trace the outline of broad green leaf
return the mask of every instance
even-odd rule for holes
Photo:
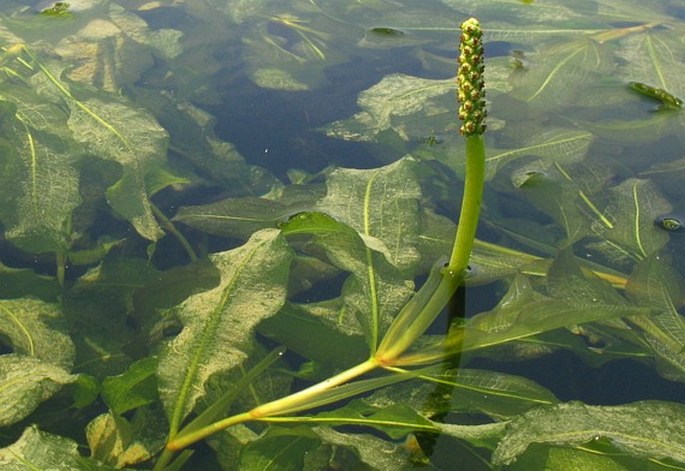
[[[371,170],[339,169],[335,170],[329,175],[326,183],[327,195],[317,204],[317,209],[354,228],[360,235],[368,246],[385,254],[388,261],[402,270],[410,270],[416,263],[419,256],[416,247],[419,227],[418,214],[418,202],[421,195],[414,171],[415,161],[410,158],[405,158],[387,166]]]
[[[160,272],[145,260],[120,257],[109,257],[99,265],[86,272],[63,297],[64,309],[74,331],[81,334],[73,338],[77,346],[80,369],[101,379],[108,376],[121,374],[128,367],[132,357],[148,355],[154,342],[162,336],[165,329],[177,329],[177,324],[171,319],[161,319],[158,310],[173,307],[194,293],[209,289],[217,285],[220,275],[215,267],[206,259]]]
[[[0,466],[3,470],[12,471],[24,471],[28,469],[55,469],[89,471],[98,471],[113,470],[117,468],[105,465],[95,460],[83,457],[79,453],[77,443],[73,440],[41,431],[35,425],[25,429],[21,437],[13,444],[0,450]]]
[[[18,247],[34,253],[53,252],[63,252],[69,245],[67,226],[71,213],[82,201],[78,192],[78,173],[74,167],[83,156],[68,139],[64,139],[64,121],[66,117],[59,107],[43,102],[32,90],[20,87],[5,87],[0,105],[2,139],[0,145],[2,149],[0,160],[3,170],[0,182],[5,192],[10,196],[0,209],[0,218],[6,229],[6,237]]]
[[[603,471],[629,471],[631,468],[622,465],[610,456],[605,456],[599,455],[592,451],[555,447],[545,447],[537,445],[532,445],[528,450],[511,465],[511,469],[515,471],[525,471],[533,469],[544,469],[547,471],[580,471],[584,470]],[[640,463],[641,466],[647,463]]]
[[[578,94],[583,94],[583,87],[611,71],[612,65],[604,45],[588,38],[581,38],[554,44],[548,44],[535,55],[529,69],[523,72],[513,74],[514,88],[512,92],[512,96],[530,105],[532,111],[539,112],[549,110],[555,107],[571,104]]]
[[[548,163],[567,163],[578,162],[584,158],[593,139],[591,132],[570,129],[550,128],[534,133],[527,133],[525,140],[522,140],[520,147],[508,150],[494,148],[486,151],[487,174],[490,178],[496,174],[499,168],[516,159],[528,156],[536,156]]]
[[[548,298],[533,290],[529,282],[521,277],[517,277],[510,287],[508,292],[494,309],[474,316],[463,329],[455,328],[449,335],[449,343],[464,351],[478,349],[501,344],[556,329],[590,322],[603,321],[627,316],[648,314],[650,310],[646,308],[611,303],[595,302],[590,299],[578,299],[573,302],[563,299]]]
[[[574,402],[536,408],[511,421],[508,425],[505,436],[499,443],[491,459],[495,465],[509,465],[526,450],[531,444],[538,443],[571,447],[581,446],[602,438],[609,440],[617,449],[634,457],[646,459],[666,459],[685,464],[685,433],[681,425],[685,419],[685,408],[682,404],[654,401],[643,401],[619,406],[591,406],[578,402]]]
[[[271,428],[259,439],[248,444],[241,453],[240,462],[240,469],[300,471],[304,468],[304,457],[312,450],[319,445],[320,440],[314,432],[305,427],[295,428]]]
[[[445,390],[451,389],[452,397],[448,403],[451,411],[462,411],[468,413],[479,412],[498,419],[507,419],[539,405],[556,403],[558,400],[551,391],[524,377],[491,371],[465,368],[429,376],[439,384],[446,386]]]
[[[74,336],[79,367],[79,372],[87,373],[101,380],[107,376],[120,374],[125,371],[131,361],[131,356],[137,353],[132,347],[146,355],[150,340],[150,335],[155,336],[154,331],[150,333],[144,317],[134,310],[133,295],[140,289],[155,282],[162,274],[144,260],[113,257],[105,260],[97,266],[89,270],[77,280],[73,287],[64,294],[62,300],[63,309],[73,331],[80,334]],[[184,297],[174,298],[177,292],[187,296],[188,292],[180,289],[170,291],[169,296],[179,302]],[[160,318],[155,313],[155,321]]]
[[[518,189],[517,193],[526,197],[534,206],[553,218],[556,223],[563,231],[562,237],[557,243],[560,248],[570,246],[590,233],[590,220],[586,212],[583,198],[584,194],[573,181],[563,178],[569,174],[561,172],[563,167],[541,161],[537,161],[516,170],[512,175],[512,184]]]
[[[582,270],[580,265],[569,249],[561,252],[550,267],[547,273],[547,292],[555,298],[577,304],[580,300],[591,303],[621,305],[627,304],[624,297],[606,281],[599,278],[594,274]]]
[[[145,445],[133,439],[131,427],[127,420],[111,412],[109,412],[98,416],[89,422],[85,429],[86,436],[91,452],[91,457],[97,461],[120,469],[127,465],[135,464],[150,458],[153,453]]]
[[[148,112],[118,95],[81,90],[76,91],[69,85],[58,78],[67,65],[50,61],[43,62],[32,50],[25,47],[21,50],[30,58],[38,72],[31,76],[31,82],[49,101],[66,106],[69,111],[66,123],[71,133],[69,137],[80,143],[88,152],[102,159],[115,162],[121,166],[121,176],[107,191],[108,202],[115,211],[132,223],[141,236],[154,241],[163,235],[152,213],[145,179],[148,174],[165,163],[167,147],[167,133]]]
[[[1,294],[2,298],[19,298],[30,295],[45,301],[55,301],[58,295],[61,294],[61,289],[55,277],[50,277],[38,274],[33,269],[25,268],[14,268],[6,266],[0,262],[0,284],[2,288]]]
[[[76,140],[82,143],[88,150],[101,158],[115,161],[122,166],[122,177],[107,190],[108,202],[117,213],[131,222],[139,233],[144,237],[151,240],[158,240],[163,234],[152,213],[145,177],[154,167],[162,164],[165,160],[167,135],[152,116],[144,110],[127,103],[114,99],[91,98],[83,101],[67,100],[72,110],[68,122]]]
[[[28,415],[42,402],[48,399],[64,385],[74,382],[77,377],[68,373],[73,365],[75,353],[73,344],[66,332],[66,324],[59,306],[28,298],[20,299],[0,301],[0,338],[13,353],[0,356],[0,388],[3,392],[3,405],[0,409],[0,424],[6,425],[19,421]]]
[[[231,198],[200,206],[187,206],[180,208],[174,220],[208,233],[222,236],[246,239],[253,233],[260,229],[273,228],[293,214],[312,208],[317,197],[316,192],[294,186],[290,186],[275,199],[251,197]]]
[[[361,434],[341,433],[330,427],[314,427],[312,430],[322,439],[326,442],[338,447],[348,447],[353,449],[359,456],[363,463],[373,469],[379,470],[386,469],[400,470],[406,468],[408,464],[412,462],[412,456],[410,450],[404,444],[400,444],[381,439],[373,435],[367,434]]]
[[[653,87],[660,88],[680,98],[685,100],[685,68],[680,47],[680,35],[674,31],[661,30],[649,30],[623,38],[620,42],[621,47],[617,53],[623,61],[619,70],[621,78],[627,81],[637,81]]]
[[[221,273],[221,282],[217,287],[203,293],[192,295],[174,310],[184,326],[180,334],[166,345],[160,359],[158,372],[160,392],[174,434],[183,420],[206,394],[205,388],[208,380],[214,375],[228,372],[241,365],[253,349],[254,328],[262,320],[275,314],[282,306],[285,300],[288,271],[292,255],[279,231],[270,228],[256,233],[244,245],[232,250],[212,255],[210,259]]]
[[[364,337],[357,329],[351,329],[348,323],[340,322],[340,318],[342,307],[340,302],[330,303],[286,304],[277,315],[264,320],[259,326],[259,332],[276,341],[305,358],[316,362],[318,367],[329,373],[336,369],[344,368],[363,361],[368,354]]]
[[[380,133],[389,129],[394,129],[403,139],[408,140],[410,130],[404,127],[404,117],[415,113],[428,114],[445,113],[452,110],[446,107],[455,104],[451,102],[446,104],[441,99],[433,100],[454,91],[456,86],[454,79],[434,80],[399,74],[388,75],[375,85],[359,95],[358,104],[363,110],[347,120],[338,121],[326,127],[325,131],[328,136],[349,140],[360,141],[375,141]]]
[[[0,355],[0,389],[2,393],[3,400],[0,406],[0,425],[5,426],[15,423],[23,419],[36,409],[42,402],[48,399],[65,385],[76,381],[76,376],[72,375],[63,367],[37,358],[33,356],[14,354]]]
[[[9,300],[0,300],[0,334],[3,339],[3,343],[9,343],[8,347],[15,353],[28,356],[65,369],[70,369],[74,360],[74,346],[71,339],[67,333],[67,326],[62,311],[58,305],[28,298]]]
[[[329,258],[334,265],[351,273],[342,286],[341,301],[338,323],[344,325],[338,329],[348,333],[365,333],[371,351],[375,351],[381,334],[390,324],[393,317],[405,303],[412,290],[412,284],[403,277],[397,268],[388,262],[389,255],[384,247],[380,247],[387,255],[371,248],[380,245],[376,239],[368,238],[363,239],[357,231],[323,213],[300,213],[282,225],[283,233],[288,236],[303,235],[311,235],[326,251]]]
[[[656,313],[649,316],[643,316],[629,319],[630,323],[639,329],[659,361],[663,376],[680,381],[685,381],[685,321],[679,311],[685,297],[685,279],[668,264],[668,260],[658,256],[652,256],[636,265],[626,287],[626,291],[630,299],[637,304],[654,309]]]
[[[610,200],[604,212],[612,225],[596,224],[593,227],[596,236],[602,240],[593,244],[593,248],[601,250],[606,256],[619,261],[637,261],[642,260],[657,252],[666,245],[669,239],[668,233],[656,227],[654,223],[656,217],[669,212],[672,208],[662,195],[657,186],[649,180],[631,178],[610,189],[609,194]]]
[[[153,357],[146,357],[131,364],[124,374],[105,378],[102,383],[102,398],[114,414],[119,415],[131,410],[153,402],[158,399],[157,384],[155,375],[157,370],[157,359]]]

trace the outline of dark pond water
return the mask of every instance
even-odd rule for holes
[[[1,0],[0,11],[0,225],[0,383],[5,409],[0,408],[0,465],[92,469],[590,469],[685,469],[685,436],[672,425],[685,422],[685,348],[684,151],[685,9],[680,1],[356,0],[224,0],[24,2]],[[450,256],[464,185],[466,150],[459,128],[455,90],[460,23],[472,15],[480,19],[484,32],[487,115],[485,189],[467,283],[435,309],[436,322],[417,328],[439,294],[419,292],[417,317],[397,328],[415,289],[431,286],[431,267]],[[218,421],[212,436],[193,434]],[[400,353],[386,353],[410,337]]]

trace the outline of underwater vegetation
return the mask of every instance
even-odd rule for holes
[[[432,1],[306,2],[185,0],[171,3],[94,0],[27,7],[0,1],[0,175],[2,239],[0,243],[0,464],[3,469],[435,469],[552,469],[664,470],[685,469],[685,339],[682,228],[683,119],[681,97],[685,96],[684,13],[677,3],[612,2]],[[232,133],[231,127],[261,109],[286,131],[300,118],[308,129],[298,134]],[[344,156],[320,150],[332,141],[359,154],[352,169]],[[613,379],[596,396],[587,392],[605,374]],[[355,108],[342,93],[357,86]]]

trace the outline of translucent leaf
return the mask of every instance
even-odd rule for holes
[[[25,429],[21,437],[13,444],[0,450],[0,466],[7,471],[23,471],[27,469],[56,469],[90,471],[98,471],[113,470],[117,468],[104,465],[94,460],[83,457],[79,454],[77,443],[70,439],[40,431],[35,425]]]
[[[32,357],[36,359],[64,369],[70,369],[73,363],[75,354],[72,340],[67,334],[67,327],[61,310],[57,305],[28,298],[23,299],[0,300],[0,333],[3,339],[15,353]]]
[[[277,199],[258,198],[254,197],[230,198],[206,205],[198,206],[187,206],[180,208],[173,220],[212,234],[223,236],[245,239],[258,230],[266,228],[273,228],[293,214],[313,208],[317,194],[304,190],[300,191],[297,186],[291,186],[280,194]]]
[[[647,317],[630,318],[629,322],[641,331],[658,360],[663,374],[669,378],[680,381],[685,381],[685,320],[679,312],[679,308],[685,298],[685,279],[668,264],[668,260],[657,256],[653,256],[636,265],[626,287],[627,294],[636,304],[654,309],[656,313]]]
[[[3,401],[0,407],[0,425],[5,426],[15,423],[29,415],[41,403],[49,398],[55,393],[60,390],[63,385],[71,383],[76,380],[76,376],[72,375],[62,367],[34,357],[16,354],[5,354],[0,356],[0,388],[2,392]],[[0,451],[0,465],[2,462],[2,455]]]
[[[571,104],[578,94],[583,93],[583,87],[595,80],[602,74],[608,73],[612,67],[612,62],[609,58],[604,45],[588,38],[580,38],[575,40],[549,45],[542,49],[535,55],[534,60],[527,71],[512,75],[515,85],[511,95],[530,105],[532,111],[538,112],[560,106]]]
[[[179,55],[183,50],[180,41],[183,36],[182,32],[177,30],[165,28],[158,29],[152,28],[140,17],[126,10],[122,7],[116,4],[110,4],[109,7],[111,20],[123,31],[125,35],[131,38],[136,42],[147,45],[155,49],[157,53],[166,59],[172,59]]]
[[[421,193],[413,168],[416,163],[411,159],[405,158],[387,166],[371,170],[339,169],[332,171],[326,182],[327,196],[318,203],[317,209],[326,213],[357,230],[368,245],[384,253],[390,262],[402,270],[410,269],[418,260],[419,256],[416,246],[419,234],[418,203]]]
[[[592,227],[601,241],[592,246],[601,250],[610,258],[624,261],[629,260],[637,261],[642,260],[655,253],[665,246],[669,239],[668,233],[657,227],[654,223],[656,217],[668,212],[673,208],[664,198],[655,184],[648,180],[636,179],[632,178],[625,181],[619,185],[609,190],[610,202],[606,208],[605,213],[611,222],[611,226],[596,224]]]
[[[679,404],[654,401],[643,401],[621,406],[591,406],[576,402],[536,408],[511,421],[508,425],[506,434],[497,447],[492,458],[494,464],[501,465],[510,464],[532,444],[537,443],[574,447],[583,445],[602,438],[609,440],[617,449],[634,457],[649,459],[667,459],[685,463],[685,434],[681,425],[685,419],[685,407]]]
[[[170,134],[170,145],[175,153],[189,163],[201,178],[220,184],[228,196],[252,196],[265,194],[282,185],[267,171],[261,167],[247,164],[244,159],[233,145],[216,137],[214,130],[215,120],[213,116],[189,101],[180,98],[175,94],[161,94],[138,88],[136,95],[137,101],[143,102],[148,110],[155,114],[158,121]]]
[[[623,66],[619,69],[620,75],[625,81],[637,81],[666,91],[680,98],[685,100],[685,66],[682,60],[682,53],[680,43],[680,35],[674,31],[661,29],[657,30],[648,30],[640,34],[631,35],[621,40],[621,47],[617,53],[624,61]]]
[[[287,82],[281,82],[288,90],[294,85],[298,88],[306,87],[308,89],[320,86],[326,79],[325,71],[345,57],[339,51],[343,38],[351,36],[355,27],[324,14],[317,4],[293,3],[287,12],[273,11],[266,14],[262,12],[255,17],[256,20],[242,37],[243,51],[243,59],[247,66],[247,71],[256,83],[264,83],[264,70],[270,70],[270,76],[274,76],[273,69],[279,69],[279,75],[288,77]],[[274,80],[267,83],[271,88],[277,84]]]
[[[477,411],[498,419],[510,418],[540,404],[551,404],[559,402],[552,392],[527,378],[491,371],[464,368],[433,376],[442,384],[452,389],[452,398],[449,404],[450,410],[470,413]]]
[[[63,61],[73,64],[64,75],[70,80],[85,85],[89,85],[101,90],[117,94],[122,88],[139,80],[144,71],[153,65],[152,51],[128,38],[117,25],[101,17],[91,20],[74,34],[64,37],[56,44],[55,49]]]
[[[74,166],[83,156],[63,138],[65,115],[58,107],[45,103],[30,90],[7,87],[4,92],[17,106],[4,102],[0,103],[0,112],[3,116],[0,164],[3,170],[0,182],[5,191],[12,195],[0,209],[0,218],[6,228],[6,237],[20,248],[35,253],[64,251],[69,245],[66,227],[71,213],[82,201],[78,192],[78,173]]]
[[[33,269],[27,268],[13,268],[6,266],[0,262],[0,283],[3,287],[2,294],[2,298],[20,298],[28,295],[39,298],[45,301],[54,301],[61,292],[61,289],[55,277],[51,277],[37,274]]]
[[[498,149],[487,149],[486,156],[487,174],[489,178],[495,175],[498,169],[510,162],[519,158],[529,156],[535,156],[542,159],[548,163],[565,163],[578,162],[584,158],[593,139],[591,132],[568,129],[550,128],[531,135],[526,134],[526,140],[522,142],[520,147],[508,150]]]
[[[411,459],[411,454],[407,447],[402,444],[393,443],[369,434],[353,434],[341,433],[330,427],[316,427],[312,430],[328,443],[331,443],[335,446],[344,446],[353,448],[364,463],[374,469],[403,469]]]
[[[343,407],[333,411],[320,413],[315,416],[315,421],[324,421],[331,424],[355,424],[369,426],[381,431],[396,440],[406,436],[410,431],[435,431],[435,427],[432,422],[418,413],[406,404],[398,404],[382,407],[372,406],[362,401],[356,400]]]
[[[180,334],[167,345],[160,359],[159,370],[160,393],[173,430],[190,412],[199,400],[206,395],[206,383],[213,375],[230,371],[243,363],[253,348],[253,330],[262,319],[274,315],[282,306],[285,300],[288,270],[292,255],[279,231],[270,228],[254,234],[246,244],[233,250],[212,255],[211,260],[221,273],[221,282],[216,288],[190,297],[174,311],[185,326]]]
[[[474,316],[462,333],[457,330],[453,334],[458,338],[463,335],[463,350],[470,350],[500,344],[555,329],[589,322],[612,319],[633,315],[648,314],[648,309],[626,305],[593,301],[592,299],[578,299],[573,302],[566,300],[547,298],[531,289],[527,281],[519,276],[511,286],[508,292],[493,310]]]
[[[92,152],[102,158],[115,161],[121,165],[123,174],[119,180],[107,190],[108,202],[116,212],[131,222],[141,235],[151,240],[158,240],[163,234],[152,214],[145,177],[154,167],[162,164],[165,160],[167,135],[152,116],[145,111],[129,104],[113,100],[108,101],[92,98],[83,102],[67,101],[72,106],[68,122],[75,139],[82,143]]]
[[[342,308],[341,303],[311,303],[300,305],[288,304],[276,315],[263,321],[258,328],[260,333],[287,346],[289,351],[293,351],[305,358],[316,361],[318,366],[331,373],[336,369],[344,368],[363,361],[368,354],[368,350],[363,334],[357,329],[351,328],[348,322],[340,322],[339,318]]]
[[[350,227],[322,213],[300,213],[281,226],[285,235],[309,234],[314,236],[316,242],[325,249],[329,258],[334,265],[351,273],[343,285],[341,296],[342,303],[337,322],[344,325],[338,329],[351,333],[363,332],[372,351],[376,349],[380,334],[386,330],[395,315],[404,304],[411,293],[413,285],[403,277],[397,268],[387,261],[390,256],[383,245],[373,238],[362,239],[359,233]]]
[[[326,127],[325,131],[328,136],[349,140],[362,141],[375,141],[379,133],[389,129],[393,129],[406,140],[409,136],[402,126],[404,117],[419,112],[423,115],[440,113],[448,111],[445,104],[432,99],[454,91],[456,86],[454,79],[438,80],[426,79],[399,74],[394,74],[385,77],[377,84],[363,92],[359,95],[358,104],[363,110],[347,120],[338,121]]]
[[[551,163],[537,161],[518,169],[511,175],[514,186],[518,189],[517,193],[523,195],[536,207],[551,217],[563,231],[563,238],[557,243],[560,248],[572,245],[589,234],[591,220],[587,217],[586,208],[583,203],[582,194],[575,182],[566,180],[560,170]]]

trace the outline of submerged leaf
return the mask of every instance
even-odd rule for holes
[[[253,347],[254,328],[262,319],[274,315],[282,306],[285,301],[288,271],[292,255],[279,231],[272,229],[266,229],[256,233],[244,245],[233,250],[212,255],[211,260],[221,273],[221,281],[218,287],[202,293],[193,295],[175,309],[176,313],[184,325],[182,332],[166,346],[160,359],[158,374],[160,385],[160,393],[174,433],[182,421],[206,394],[206,384],[213,375],[227,372],[239,366],[245,361]]]
[[[152,116],[143,110],[117,100],[103,100],[92,98],[82,102],[71,100],[67,101],[71,108],[71,113],[68,121],[76,139],[84,144],[88,150],[101,158],[115,161],[121,165],[123,174],[119,180],[107,190],[108,202],[116,212],[131,222],[139,233],[144,237],[151,240],[158,240],[163,234],[153,215],[145,180],[145,176],[165,161],[167,135]]]
[[[499,168],[512,161],[522,157],[535,156],[542,159],[548,163],[567,163],[578,162],[584,158],[593,139],[592,133],[578,130],[557,128],[550,128],[531,135],[526,134],[526,140],[522,142],[521,146],[510,150],[490,149],[487,153],[486,157],[487,173],[489,177],[494,176]]]
[[[617,54],[623,59],[622,66],[619,70],[621,76],[624,80],[648,84],[680,98],[685,97],[685,68],[681,55],[680,34],[675,31],[660,30],[656,31],[648,30],[640,34],[632,35],[621,40],[621,48]]]
[[[685,279],[668,264],[668,260],[658,256],[653,256],[636,265],[626,287],[627,294],[636,304],[654,309],[656,314],[645,317],[630,318],[629,322],[640,331],[656,356],[664,376],[680,381],[685,381],[685,320],[678,310],[685,300]]]
[[[558,106],[571,104],[578,94],[583,93],[583,87],[602,74],[608,73],[612,67],[612,63],[604,45],[588,38],[580,38],[576,40],[567,41],[545,47],[538,52],[528,71],[513,75],[515,86],[512,92],[513,96],[531,105],[531,110],[538,111],[548,110]]]
[[[92,457],[100,462],[113,466],[119,469],[127,465],[134,464],[148,459],[152,456],[153,452],[140,442],[133,439],[130,425],[127,420],[111,412],[100,415],[88,423],[85,430]]]
[[[455,90],[455,79],[433,80],[397,74],[384,77],[380,82],[359,95],[358,104],[364,111],[359,112],[349,119],[335,122],[325,128],[325,132],[329,136],[347,140],[364,141],[375,141],[380,133],[389,129],[393,129],[406,140],[410,137],[407,134],[408,130],[404,129],[402,118],[415,113],[432,114],[449,111],[443,103],[430,101]]]
[[[327,194],[317,205],[317,209],[326,213],[357,230],[368,246],[384,253],[388,261],[402,270],[411,270],[420,257],[416,248],[419,234],[418,201],[421,194],[414,169],[415,161],[410,158],[405,158],[387,166],[371,170],[337,169],[330,174],[326,182]]]
[[[142,406],[153,402],[158,399],[157,383],[155,375],[157,368],[157,359],[153,357],[146,357],[131,364],[126,372],[120,375],[105,378],[102,383],[102,397],[113,413],[119,415]]]
[[[78,190],[78,173],[74,167],[84,156],[74,146],[74,142],[64,138],[65,115],[59,107],[46,103],[31,90],[18,87],[5,87],[2,98],[14,102],[0,101],[0,113],[2,117],[0,128],[2,134],[0,160],[3,170],[0,180],[1,187],[13,198],[6,198],[4,204],[0,206],[0,219],[5,226],[7,239],[22,249],[35,253],[62,252],[69,246],[68,222],[72,212],[82,202]]]
[[[338,321],[340,330],[355,334],[362,332],[366,335],[371,351],[375,351],[380,334],[388,327],[393,317],[404,304],[411,293],[412,284],[406,280],[395,266],[388,262],[389,257],[376,249],[377,243],[371,238],[363,239],[357,231],[323,213],[300,213],[282,225],[283,233],[288,236],[309,234],[315,238],[316,243],[325,249],[332,263],[336,266],[351,273],[343,285],[341,296],[342,300]]]
[[[66,369],[70,369],[74,360],[74,347],[71,339],[67,333],[67,326],[61,310],[57,305],[28,298],[9,300],[0,300],[0,334],[5,342],[9,342],[8,346],[16,353],[29,356]]]
[[[27,469],[56,469],[90,471],[104,471],[117,469],[106,465],[95,460],[83,457],[79,453],[77,443],[73,440],[41,431],[34,425],[25,429],[21,437],[13,444],[0,450],[0,466],[7,471],[23,471]]]
[[[72,375],[63,367],[40,360],[35,357],[16,354],[0,355],[0,389],[2,393],[3,401],[0,407],[0,426],[6,426],[17,422],[29,415],[44,401],[60,390],[62,386],[76,381],[76,376]]]
[[[506,434],[497,447],[492,458],[494,464],[499,465],[511,464],[515,460],[533,443],[566,446],[580,446],[602,438],[608,439],[617,449],[634,457],[645,459],[668,459],[685,464],[685,434],[681,425],[685,419],[685,407],[679,404],[655,401],[644,401],[620,406],[591,406],[576,402],[536,408],[511,421],[508,425]]]
[[[610,196],[611,200],[605,212],[612,224],[595,224],[593,228],[595,233],[601,240],[592,247],[602,250],[610,259],[640,261],[657,252],[666,245],[669,239],[668,233],[656,227],[654,223],[657,216],[668,212],[673,208],[664,198],[654,183],[649,180],[631,178],[610,190]]]

